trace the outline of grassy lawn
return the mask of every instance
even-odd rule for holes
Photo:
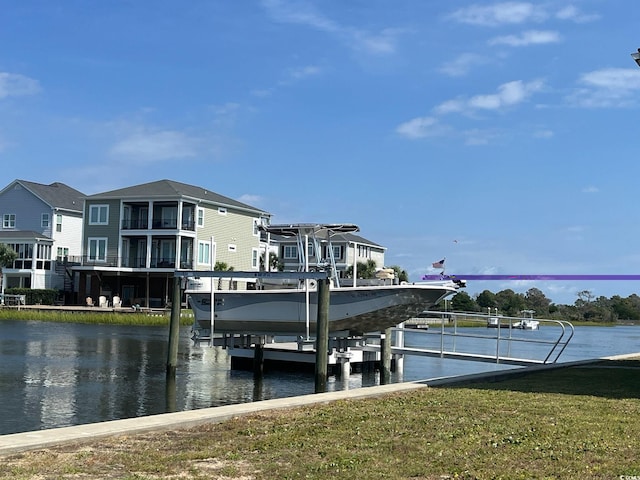
[[[321,405],[257,414],[196,428],[120,437],[9,456],[0,460],[0,479],[160,479],[322,479],[331,477],[345,479],[521,479],[538,478],[615,479],[640,475],[640,360],[600,362],[594,365],[536,373],[497,383],[482,383],[432,388],[368,399],[348,400]]]

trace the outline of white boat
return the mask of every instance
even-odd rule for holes
[[[539,321],[533,319],[533,313],[536,313],[532,310],[523,310],[522,313],[530,316],[523,318],[519,321],[513,324],[513,328],[528,330],[538,330],[540,323]]]
[[[362,287],[341,287],[330,290],[328,321],[330,332],[347,332],[351,335],[380,331],[399,324],[457,291],[458,287],[452,283],[439,285],[418,283],[414,284]],[[315,332],[317,315],[317,291],[309,291],[308,310],[305,289],[281,289],[277,290],[258,290],[214,291],[214,333],[236,333],[302,335]],[[211,324],[211,292],[193,292],[189,292],[189,302],[200,328],[209,329]],[[310,317],[307,323],[307,309]]]
[[[530,319],[524,319],[520,321],[513,324],[513,328],[528,330],[535,330],[539,329],[539,321],[534,320]]]
[[[503,327],[507,324],[501,324],[500,319],[497,317],[489,317],[487,321],[487,327],[490,328],[496,328]]]
[[[257,289],[249,290],[213,290],[187,290],[189,303],[194,313],[197,328],[210,330],[212,325],[214,333],[230,333],[294,335],[298,336],[315,334],[317,314],[317,290],[312,285],[313,281],[306,280],[294,288]],[[427,282],[360,286],[340,286],[336,271],[332,268],[328,318],[330,332],[358,335],[368,332],[377,332],[401,323],[438,303],[447,296],[455,294],[465,283],[451,280]],[[305,244],[311,240],[330,243],[332,234],[358,231],[358,227],[352,224],[328,225],[302,224],[262,227],[268,232],[280,235],[297,236],[303,240],[301,251],[306,251]],[[310,270],[308,262],[305,258],[306,273]],[[211,310],[212,297],[214,305],[213,316]],[[291,272],[294,279],[297,272]]]

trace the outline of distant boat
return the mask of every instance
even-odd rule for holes
[[[287,335],[302,335],[316,332],[318,294],[314,281],[296,282],[295,288],[286,288],[243,290],[213,290],[214,313],[212,318],[211,305],[211,291],[192,289],[187,291],[190,306],[194,312],[196,327],[210,331],[212,324],[214,333],[231,333]],[[380,275],[379,284],[363,286],[340,286],[338,277],[334,275],[330,290],[328,320],[330,332],[339,332],[354,335],[380,331],[404,322],[456,292],[466,284],[462,281],[451,280],[410,283],[385,282],[392,271],[386,270]],[[328,246],[327,251],[333,251],[331,236],[338,233],[359,231],[358,227],[352,224],[299,224],[261,227],[269,233],[300,238],[320,237]],[[331,259],[329,271],[335,275],[335,262]],[[295,271],[290,274],[295,279]]]
[[[534,310],[522,310],[523,318],[519,322],[514,323],[513,328],[528,330],[538,330],[540,325],[539,321],[533,319]]]
[[[490,328],[509,328],[511,325],[508,323],[504,323],[500,322],[500,318],[495,316],[493,317],[489,317],[487,321],[487,327]]]
[[[520,321],[513,324],[513,328],[528,330],[535,330],[539,329],[539,321],[534,320],[530,319],[524,319]]]

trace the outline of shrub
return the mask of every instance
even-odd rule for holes
[[[33,305],[37,304],[48,305],[54,305],[56,299],[58,294],[58,291],[54,289],[40,289],[18,288],[7,288],[4,293],[8,295],[25,295],[25,301],[27,305]]]

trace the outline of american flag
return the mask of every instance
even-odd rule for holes
[[[443,258],[443,259],[437,262],[432,263],[432,267],[435,268],[444,268],[445,258]]]

